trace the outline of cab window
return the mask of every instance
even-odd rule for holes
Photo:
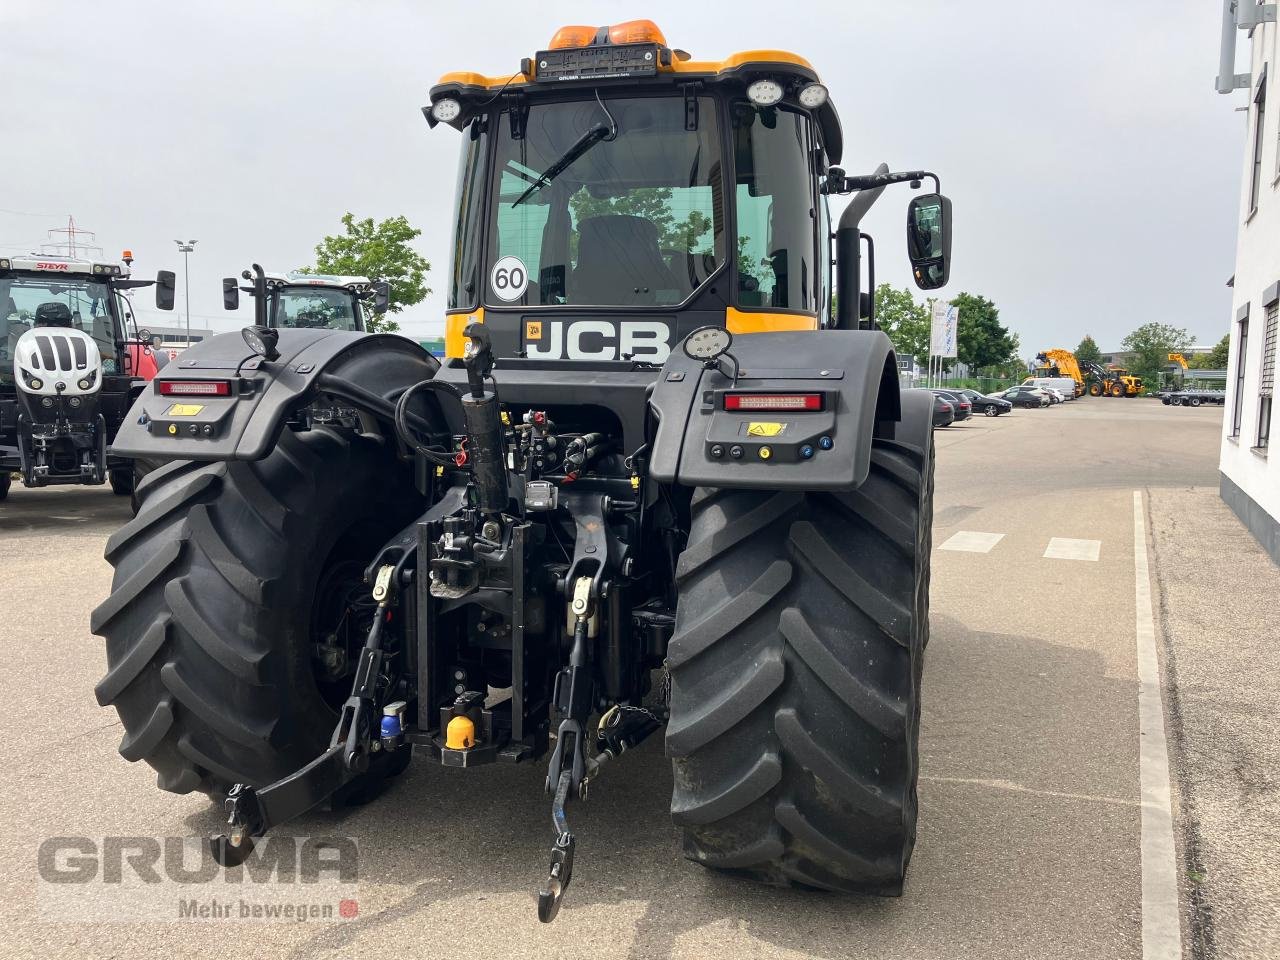
[[[489,234],[488,275],[481,278],[485,304],[536,306],[579,305],[614,306],[675,305],[689,298],[723,262],[725,245],[720,152],[715,100],[697,98],[698,128],[687,130],[685,99],[668,97],[627,97],[528,105],[522,137],[512,138],[510,111],[501,113],[495,135],[495,185]]]
[[[745,101],[733,104],[733,140],[735,167],[737,298],[740,306],[817,312],[817,266],[814,262],[817,209],[811,167],[813,140],[808,116],[780,106],[758,107]]]

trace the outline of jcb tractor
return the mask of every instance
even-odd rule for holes
[[[156,280],[131,278],[132,255],[127,252],[121,263],[43,254],[0,258],[0,501],[8,495],[14,473],[29,487],[70,484],[110,484],[115,494],[130,495],[134,480],[134,466],[111,447],[122,420],[156,366],[145,338],[127,329],[133,314],[124,292],[156,283],[156,304],[159,309],[173,309],[174,273],[160,270]]]
[[[106,638],[109,668],[95,692],[122,717],[124,758],[149,762],[166,791],[201,791],[226,803],[227,833],[210,841],[221,863],[241,863],[263,832],[335,797],[369,792],[416,756],[453,778],[485,763],[540,764],[554,828],[537,904],[543,922],[555,917],[574,870],[573,804],[609,796],[607,771],[647,737],[662,732],[675,776],[670,808],[690,858],[708,867],[825,889],[900,893],[915,837],[921,673],[927,636],[933,473],[930,393],[899,388],[895,354],[860,287],[860,218],[889,184],[934,182],[907,207],[907,246],[917,285],[932,290],[947,282],[952,209],[928,171],[846,176],[839,118],[815,70],[800,56],[766,49],[701,61],[669,46],[654,23],[642,21],[606,27],[566,27],[512,75],[448,74],[431,91],[427,122],[455,130],[463,143],[444,364],[403,337],[257,324],[192,346],[137,402],[117,443],[128,454],[171,460],[142,482],[140,514],[108,541],[114,592],[94,611],[92,629]],[[857,191],[831,231],[827,198]],[[831,314],[833,243],[839,311]]]
[[[1106,367],[1094,362],[1087,362],[1082,365],[1088,387],[1088,391],[1091,396],[1136,397],[1142,393],[1143,383],[1141,377],[1130,375],[1127,369],[1110,365]]]
[[[364,332],[367,328],[365,312],[370,309],[377,315],[385,314],[389,306],[390,285],[384,281],[372,281],[362,276],[344,276],[296,272],[270,273],[256,264],[243,271],[240,278],[226,278],[222,281],[224,308],[231,311],[239,308],[241,291],[247,293],[255,300],[255,325],[274,328],[326,329]],[[247,286],[240,286],[241,280],[249,282]]]

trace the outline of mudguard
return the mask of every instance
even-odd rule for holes
[[[299,408],[336,385],[368,399],[366,404],[352,403],[384,418],[405,387],[434,376],[440,363],[417,344],[400,336],[349,331],[280,329],[277,348],[281,356],[269,363],[251,352],[239,334],[220,335],[190,346],[145,387],[125,418],[113,444],[113,454],[125,457],[162,460],[259,460],[272,449],[283,426]],[[161,394],[162,384],[183,382],[226,383],[227,395]]]
[[[866,481],[873,437],[893,437],[901,412],[897,365],[891,341],[883,332],[827,330],[753,334],[736,338],[719,368],[688,357],[680,346],[671,352],[650,400],[658,424],[649,470],[657,480],[691,486],[849,491]],[[812,409],[795,410],[765,405],[795,403],[778,397],[805,397]],[[758,405],[760,409],[733,409],[733,404]],[[738,365],[736,382],[732,375],[734,359]]]

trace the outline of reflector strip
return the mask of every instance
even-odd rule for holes
[[[230,381],[158,381],[159,394],[169,396],[230,396]]]
[[[795,411],[818,411],[823,409],[823,395],[818,392],[805,394],[724,394],[724,410],[759,411],[767,410],[772,411],[788,410]]]

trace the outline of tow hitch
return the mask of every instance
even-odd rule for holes
[[[583,802],[587,799],[590,782],[598,775],[605,764],[641,742],[662,725],[660,719],[648,709],[616,705],[601,718],[597,736],[598,755],[587,757],[583,733],[593,702],[593,689],[587,662],[588,629],[595,603],[592,578],[583,576],[575,581],[571,609],[575,617],[574,640],[568,664],[557,679],[555,704],[562,717],[548,771],[546,786],[553,794],[551,815],[556,837],[552,847],[548,875],[538,892],[538,915],[541,922],[548,923],[555,919],[572,878],[576,840],[568,825],[566,807],[575,793]]]

